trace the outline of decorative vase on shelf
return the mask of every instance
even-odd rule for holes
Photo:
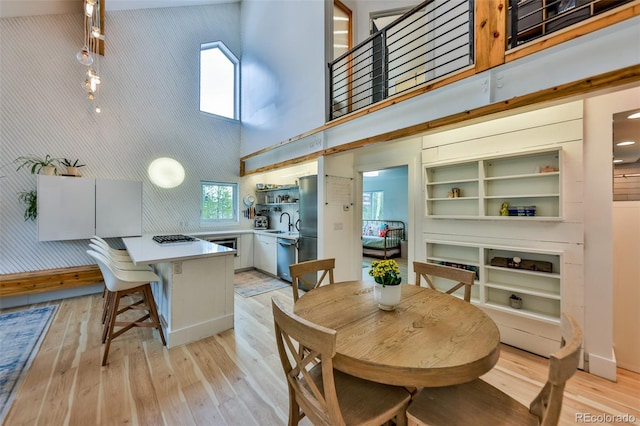
[[[378,307],[382,310],[389,311],[393,311],[400,302],[401,298],[401,284],[393,285],[384,285],[376,282],[374,289],[374,300],[378,303]]]

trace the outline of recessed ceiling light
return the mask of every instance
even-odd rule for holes
[[[624,161],[620,159],[619,159],[615,159],[614,158],[613,163],[620,163]]]
[[[619,142],[615,145],[620,146],[624,146],[631,145],[635,144],[635,141],[621,141],[623,142]]]
[[[627,118],[630,119],[636,119],[640,118],[640,111],[635,113],[634,113],[628,116]]]

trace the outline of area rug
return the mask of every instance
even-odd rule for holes
[[[290,286],[290,283],[280,280],[254,270],[236,273],[234,279],[234,288],[235,292],[245,298],[286,287]]]
[[[0,424],[4,423],[4,418],[8,412],[16,392],[35,356],[54,316],[57,306],[53,305],[43,307],[0,314]]]

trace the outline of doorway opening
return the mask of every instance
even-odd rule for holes
[[[408,228],[409,224],[408,165],[364,172],[362,180],[362,213],[361,222],[363,249],[363,280],[372,279],[368,273],[371,261],[385,259],[385,248],[387,257],[396,260],[399,265],[403,283],[408,283]],[[403,235],[399,240],[394,240],[391,234],[385,239],[386,234],[385,229],[396,228],[404,227],[403,232],[393,231],[398,235]]]

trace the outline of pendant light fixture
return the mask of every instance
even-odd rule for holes
[[[99,73],[99,57],[104,54],[104,33],[103,29],[104,11],[103,9],[105,0],[84,0],[84,45],[76,55],[76,59],[87,68],[82,86],[89,100],[93,102],[96,113],[101,112],[98,102],[98,98],[101,81]]]

